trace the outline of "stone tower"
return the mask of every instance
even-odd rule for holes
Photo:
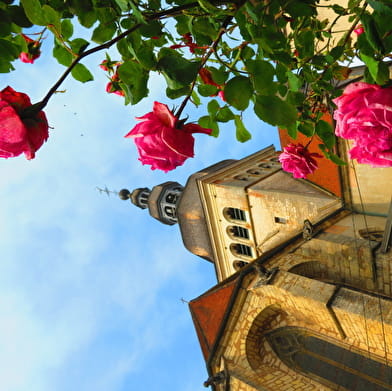
[[[294,391],[298,390],[381,391],[392,390],[392,255],[390,248],[392,225],[392,168],[373,168],[352,163],[339,168],[326,159],[320,160],[320,168],[306,180],[296,179],[282,170],[274,147],[268,147],[241,160],[226,160],[191,175],[184,187],[175,182],[167,182],[152,189],[143,188],[130,192],[126,190],[120,192],[121,198],[130,200],[139,207],[148,209],[151,216],[166,224],[178,223],[185,247],[192,253],[214,263],[218,284],[190,303],[190,309],[207,367],[206,385],[217,391]],[[337,152],[344,160],[348,145],[340,143]],[[281,140],[283,146],[292,140],[282,133]],[[309,146],[314,152],[318,143],[315,139]],[[325,120],[332,121],[327,114]]]
[[[219,283],[204,294],[190,302],[190,309],[207,367],[208,375],[204,386],[211,386],[214,391],[335,390],[374,390],[381,391],[392,390],[392,254],[390,249],[392,226],[392,168],[372,168],[354,163],[338,168],[326,160],[320,162],[320,169],[306,180],[294,179],[281,170],[270,148],[234,163],[224,169],[201,179],[199,188],[207,218]],[[341,157],[345,158],[347,145],[343,143],[337,147]],[[244,249],[233,248],[233,241],[249,246]],[[282,132],[281,141],[283,146],[291,140]],[[314,152],[317,141],[310,145]],[[332,120],[327,114],[325,120]]]

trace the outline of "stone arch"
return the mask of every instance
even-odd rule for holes
[[[263,309],[255,318],[249,330],[246,340],[245,346],[247,359],[251,368],[255,370],[262,365],[262,358],[260,355],[260,346],[264,333],[272,330],[277,327],[286,325],[287,313],[281,309],[279,305],[272,304]]]
[[[247,363],[251,372],[247,376],[252,382],[264,390],[289,389],[295,381],[298,390],[315,391],[330,391],[331,389],[297,372],[285,364],[273,350],[267,339],[266,334],[270,333],[277,329],[286,327],[295,323],[295,318],[281,308],[279,305],[271,304],[263,309],[254,319],[249,329],[245,342],[245,350]]]
[[[323,264],[319,261],[309,261],[305,262],[299,263],[287,270],[291,273],[318,280],[323,280],[327,278],[328,272],[328,268]]]
[[[328,265],[317,260],[308,261],[299,263],[291,267],[288,271],[291,273],[305,277],[324,282],[337,283],[347,284],[348,281],[344,275],[334,268],[328,266]]]

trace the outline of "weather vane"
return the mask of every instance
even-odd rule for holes
[[[105,188],[103,189],[97,186],[96,188],[98,192],[99,191],[100,194],[105,193],[109,198],[111,193],[116,195],[119,193],[117,191],[109,190],[105,184]]]

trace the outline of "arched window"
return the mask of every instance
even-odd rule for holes
[[[235,178],[233,179],[244,181],[248,181],[249,177],[248,179],[248,176],[244,175],[237,175],[233,177]]]
[[[233,262],[233,268],[237,271],[241,269],[247,265],[248,265],[248,262],[240,260],[236,260],[234,261]]]
[[[233,254],[233,255],[238,256],[252,257],[252,248],[249,246],[239,243],[234,243],[230,245],[230,249]]]
[[[172,204],[176,204],[179,194],[180,193],[170,193],[166,195],[165,200],[168,203]]]
[[[246,218],[245,211],[241,209],[230,207],[224,209],[223,213],[226,218],[226,219],[231,220],[242,221],[246,221]]]
[[[230,226],[227,228],[228,232],[231,237],[238,238],[249,239],[249,230],[246,228],[240,226],[234,225],[235,226]]]
[[[164,209],[165,214],[169,217],[172,218],[176,217],[175,216],[175,208],[169,206],[165,206]]]
[[[254,169],[251,169],[247,170],[247,174],[248,173],[252,175],[258,176],[263,174],[263,171],[261,170]]]
[[[343,387],[348,390],[368,391],[390,391],[392,383],[392,367],[384,364],[386,363],[375,361],[367,356],[367,352],[363,352],[363,355],[328,341],[312,333],[307,330],[295,327],[281,327],[270,332],[265,335],[269,343],[279,358],[289,367],[311,378],[335,389],[337,387]]]

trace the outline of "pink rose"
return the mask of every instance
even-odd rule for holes
[[[106,92],[111,93],[113,93],[120,96],[125,96],[125,92],[122,89],[119,83],[119,77],[117,73],[117,71],[111,78],[109,83],[106,86]]]
[[[296,144],[290,143],[285,147],[283,152],[279,155],[279,160],[282,164],[282,168],[286,171],[292,173],[294,178],[305,178],[309,174],[313,173],[318,167],[317,163],[314,157],[321,158],[322,156],[317,153],[311,153],[301,144]]]
[[[101,64],[99,66],[102,70],[107,71],[109,71],[108,60],[103,60]]]
[[[383,88],[377,85],[360,82],[348,85],[342,95],[333,101],[338,106],[334,113],[334,118],[336,122],[335,132],[337,136],[347,139],[353,140],[354,147],[349,152],[350,158],[355,159],[360,163],[369,164],[375,167],[388,167],[392,166],[392,161],[388,157],[392,152],[392,87]]]
[[[188,124],[184,125],[169,109],[166,105],[158,102],[154,102],[153,111],[141,117],[136,118],[144,121],[137,124],[125,137],[134,138],[139,154],[139,160],[144,164],[151,165],[151,169],[159,169],[167,172],[183,164],[186,159],[194,156],[194,138],[191,133],[201,133],[210,134],[213,130],[203,128],[196,124]]]
[[[361,24],[359,25],[353,30],[356,35],[358,36],[364,33],[364,31],[365,31],[363,26]]]
[[[226,102],[225,95],[223,90],[220,90],[218,93],[218,95],[221,99],[222,101]]]
[[[116,61],[110,61],[106,59],[104,60],[103,60],[99,66],[102,70],[112,73],[115,72],[115,68],[116,68],[122,64],[122,62]]]
[[[19,57],[20,60],[25,63],[34,63],[34,60],[40,57],[41,52],[40,50],[41,44],[39,40],[33,40],[27,36],[23,34],[22,33],[22,37],[23,37],[27,44],[28,52],[22,52]]]
[[[0,157],[7,158],[17,156],[24,152],[27,159],[31,159],[35,157],[35,153],[48,138],[48,123],[44,112],[42,111],[28,115],[24,110],[32,106],[29,97],[23,93],[17,92],[10,87],[7,87],[0,92]]]

